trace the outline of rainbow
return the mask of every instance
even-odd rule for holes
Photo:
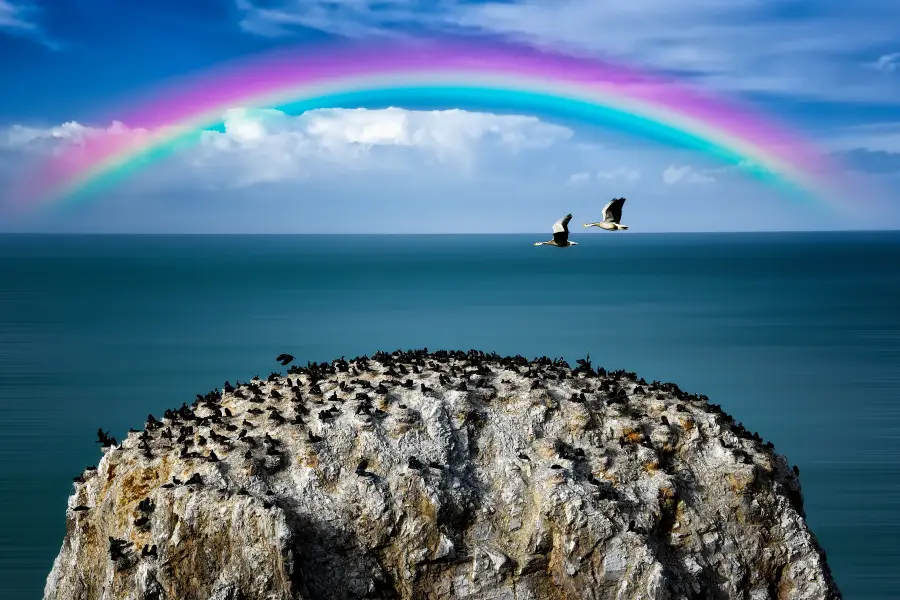
[[[27,178],[26,203],[40,205],[91,197],[132,173],[199,140],[202,130],[220,126],[228,108],[275,108],[293,114],[315,109],[339,107],[421,106],[523,113],[609,127],[697,150],[745,170],[772,185],[801,196],[834,199],[839,185],[830,173],[837,172],[820,153],[783,127],[742,107],[710,98],[675,82],[594,60],[504,43],[435,39],[417,41],[330,45],[283,50],[230,63],[167,83],[116,115],[134,133],[101,135],[62,150]]]

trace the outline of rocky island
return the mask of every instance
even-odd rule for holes
[[[650,383],[626,371],[608,372],[581,359],[574,368],[562,360],[503,357],[486,353],[416,350],[314,364],[223,387],[148,422],[119,443],[98,431],[105,450],[98,466],[77,477],[68,505],[66,535],[45,587],[44,600],[261,600],[379,598],[425,599],[663,599],[828,600],[841,598],[818,542],[806,526],[798,470],[705,397],[684,393],[675,384]]]

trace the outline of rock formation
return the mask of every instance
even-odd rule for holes
[[[310,365],[206,394],[157,420],[150,415],[142,432],[132,430],[120,445],[109,439],[98,467],[78,476],[67,514],[67,533],[45,588],[44,600],[253,600],[343,598],[598,599],[664,599],[825,600],[841,598],[816,539],[805,525],[799,476],[780,455],[703,397],[684,393],[674,384],[647,383],[632,373],[606,371],[582,360],[574,369],[560,360],[421,350]]]

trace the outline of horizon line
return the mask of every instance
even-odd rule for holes
[[[530,235],[545,236],[549,234],[545,231],[531,232],[411,232],[395,233],[373,232],[204,232],[67,232],[41,231],[4,232],[0,230],[0,236],[380,236],[384,237],[419,236],[509,236]],[[630,232],[626,235],[693,235],[718,234],[801,234],[824,233],[873,233],[900,232],[900,228],[884,228],[882,229],[826,229],[804,230],[749,230],[689,231],[638,231]],[[587,235],[597,235],[595,232]]]

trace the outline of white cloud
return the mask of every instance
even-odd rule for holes
[[[285,0],[259,8],[249,0],[237,0],[245,30],[260,34],[285,35],[293,25],[309,27],[345,36],[399,35],[399,27],[408,26],[447,31],[479,31],[508,36],[521,41],[592,53],[654,69],[673,70],[718,89],[734,92],[763,92],[793,99],[809,99],[893,103],[900,94],[900,83],[875,76],[871,69],[860,69],[858,55],[872,54],[900,38],[900,29],[895,0],[866,0],[864,7],[837,0],[819,0],[800,15],[782,16],[778,14],[791,0],[735,0],[727,3],[714,0],[650,0],[636,4],[628,0],[499,0],[477,3],[465,0],[438,0],[426,3],[416,0]]]
[[[550,3],[539,0],[461,4],[455,11],[459,24],[512,35],[521,40],[587,51],[652,68],[692,74],[700,81],[722,90],[745,92],[764,92],[808,98],[895,102],[899,88],[874,79],[858,68],[855,56],[865,50],[895,41],[900,33],[895,4],[879,0],[870,1],[865,9],[825,0],[808,16],[780,20],[771,13],[781,3],[777,0],[739,0],[731,3],[712,0],[684,0],[676,3],[660,0],[635,4],[627,0],[572,0]]]
[[[381,26],[383,22],[394,23],[414,20],[418,17],[410,0],[343,0],[338,2],[315,0],[286,0],[273,6],[259,6],[252,0],[235,0],[235,5],[241,15],[239,26],[246,32],[267,37],[282,37],[290,34],[293,29],[299,27],[315,29],[349,37],[375,36],[386,37],[403,37],[398,29]]]
[[[622,167],[620,167],[610,171],[601,171],[597,173],[598,180],[620,180],[632,183],[638,181],[641,177],[641,173],[639,170]]]
[[[270,109],[233,109],[224,114],[224,131],[211,130],[202,132],[199,145],[180,155],[183,164],[192,170],[210,174],[209,180],[226,187],[295,180],[342,171],[411,169],[441,165],[458,176],[483,168],[505,156],[513,160],[519,155],[548,148],[572,137],[572,131],[565,127],[544,122],[535,117],[471,112],[461,110],[421,111],[388,108],[379,110],[353,109],[321,109],[294,116]],[[67,145],[83,145],[105,136],[151,137],[154,133],[139,129],[130,129],[118,121],[105,128],[90,127],[74,122],[68,122],[58,126],[44,128],[16,125],[0,132],[0,147],[20,149],[30,153],[58,152]]]
[[[44,151],[48,150],[57,151],[65,144],[82,145],[92,138],[96,138],[106,135],[147,135],[147,131],[143,129],[131,129],[118,121],[113,121],[109,127],[103,128],[94,128],[72,121],[56,126],[42,128],[33,126],[13,125],[0,133],[0,147],[15,148],[20,148],[27,151]]]
[[[221,129],[202,132],[199,143],[133,174],[99,197],[52,221],[35,221],[32,230],[97,231],[275,231],[410,232],[535,231],[559,218],[559,209],[588,217],[599,209],[591,185],[628,185],[633,227],[645,231],[708,228],[740,229],[750,205],[742,200],[764,195],[767,209],[778,212],[785,227],[828,227],[802,205],[785,202],[778,191],[751,179],[742,169],[726,168],[695,152],[658,145],[575,139],[571,130],[532,117],[451,111],[413,111],[396,108],[381,110],[328,109],[291,116],[275,110],[228,110]],[[71,122],[52,127],[18,125],[0,130],[0,189],[10,189],[11,176],[20,176],[25,155],[45,155],[74,145],[87,146],[114,136],[150,137],[153,131],[133,130],[118,122],[99,128]],[[678,221],[666,208],[679,193],[677,184],[706,182],[714,176],[719,185],[694,187],[689,200],[696,209],[715,201],[726,186],[733,205],[707,214],[706,221]],[[0,230],[24,230],[5,213],[9,198],[0,194]],[[580,191],[564,185],[568,182],[586,185]],[[597,165],[622,165],[597,172]],[[663,173],[662,178],[639,174]]]
[[[586,185],[594,178],[598,181],[618,181],[631,184],[635,183],[641,179],[641,173],[639,170],[625,167],[620,167],[610,170],[600,171],[594,176],[590,173],[586,171],[576,173],[570,176],[566,185],[573,187],[581,187]]]
[[[670,165],[662,172],[662,180],[667,185],[673,185],[681,183],[710,183],[715,181],[714,177],[702,172],[697,171],[691,165],[678,166],[674,165]]]
[[[59,44],[50,38],[36,22],[33,16],[38,10],[34,5],[30,4],[15,3],[9,0],[0,0],[0,31],[19,36],[33,39],[53,49],[59,48]]]
[[[873,67],[878,70],[892,72],[900,69],[900,52],[893,52],[895,53],[886,54],[881,56],[873,63]]]
[[[34,30],[37,28],[36,24],[28,20],[25,15],[26,11],[24,7],[15,5],[7,0],[0,0],[0,28],[24,30]]]
[[[395,108],[380,110],[352,109],[322,109],[292,117],[278,111],[250,111],[241,109],[230,111],[225,119],[225,132],[204,132],[199,164],[213,162],[219,164],[226,158],[245,166],[241,184],[247,185],[258,182],[304,178],[325,167],[344,169],[404,169],[412,167],[445,164],[460,174],[470,173],[487,151],[510,154],[547,147],[569,138],[573,133],[567,128],[546,123],[534,117],[469,112],[460,110],[434,111],[411,111]]]
[[[571,175],[567,181],[567,185],[574,187],[579,187],[584,185],[590,181],[590,174],[587,172],[580,172]]]

